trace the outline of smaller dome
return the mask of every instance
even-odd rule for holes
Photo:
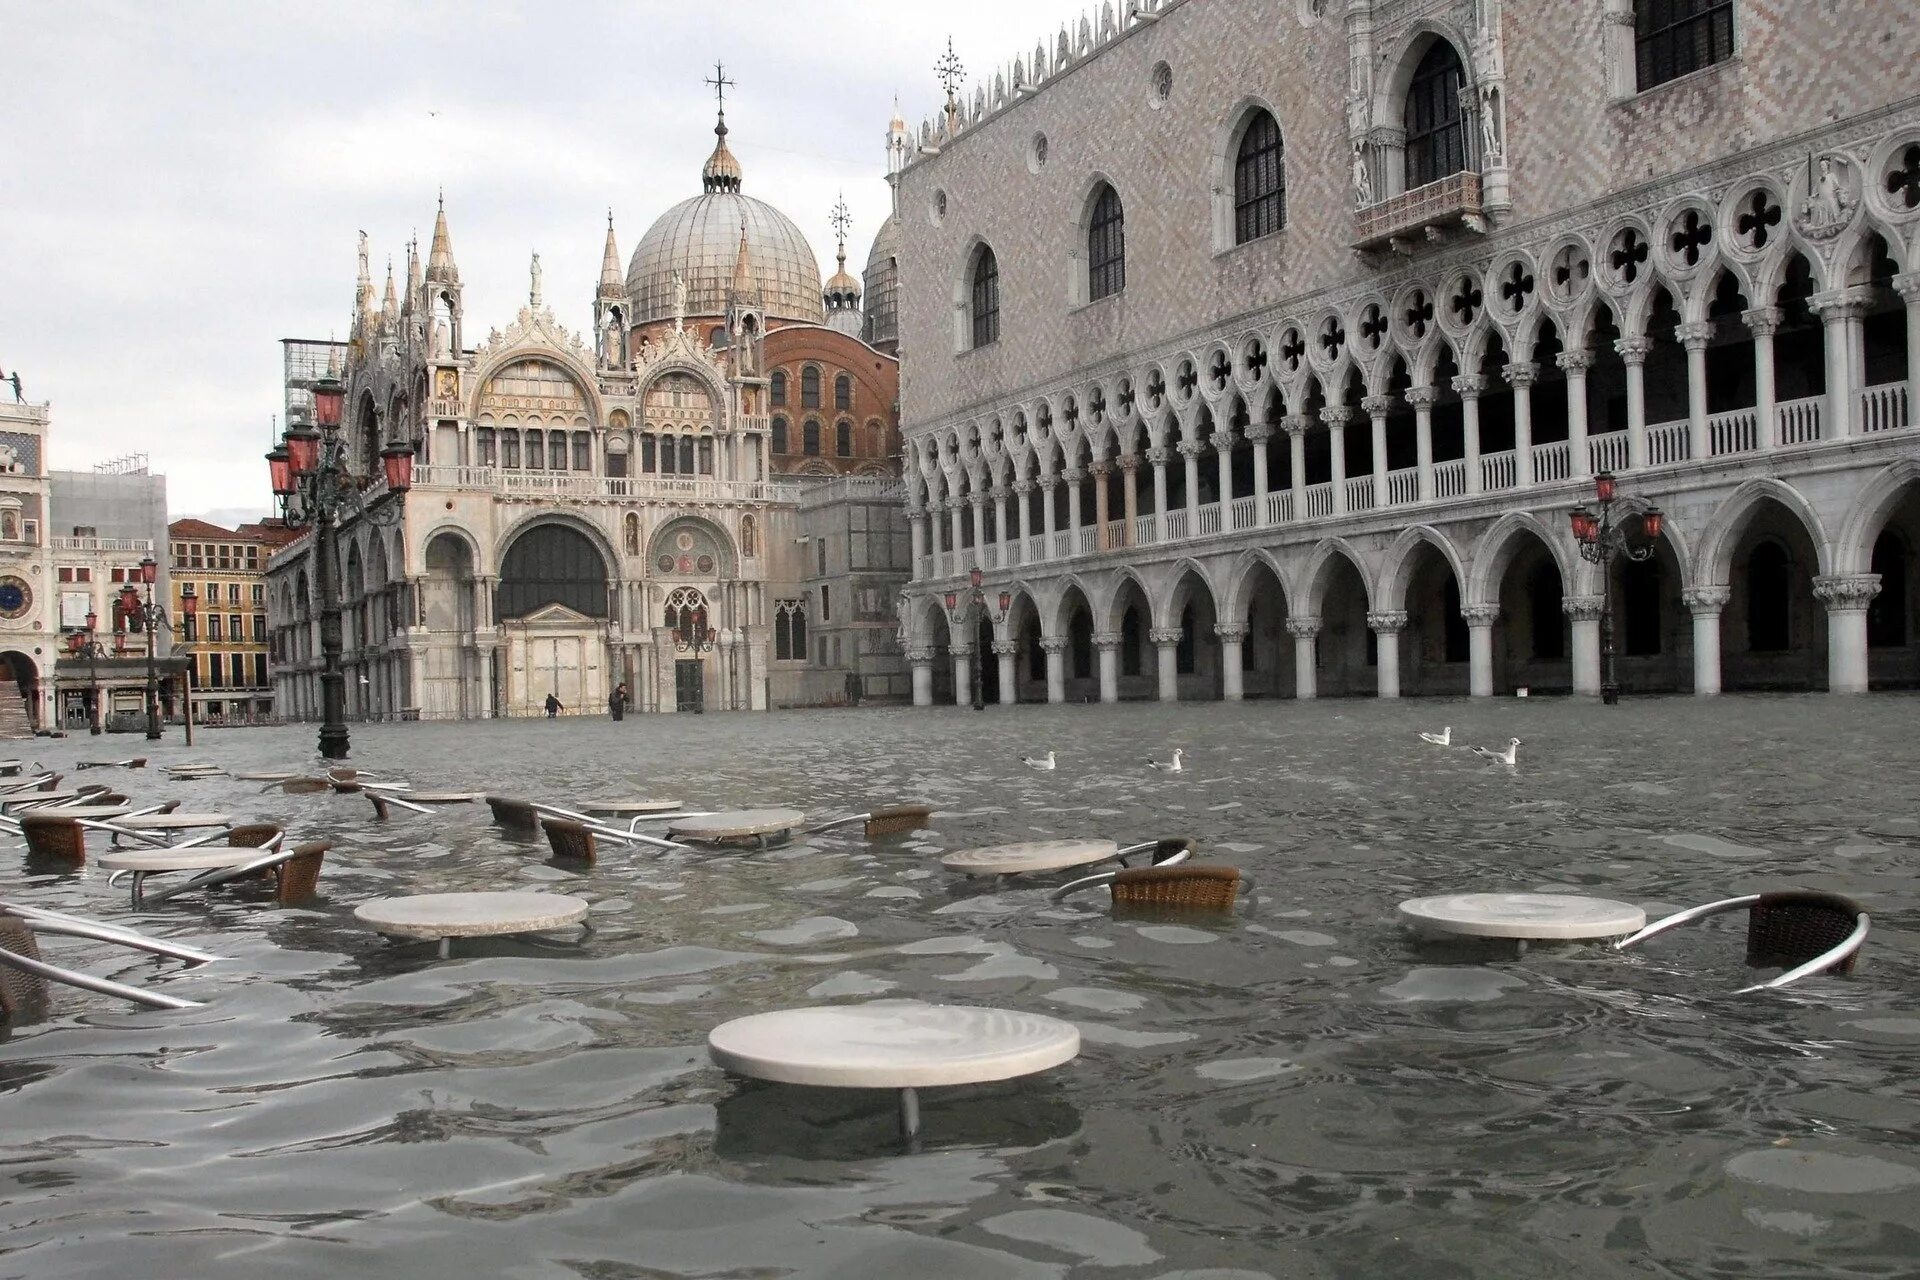
[[[897,341],[897,303],[900,224],[897,214],[888,217],[875,236],[864,273],[865,327],[864,339],[871,345],[884,348]]]
[[[715,149],[703,166],[702,173],[703,188],[707,193],[722,192],[740,192],[744,175],[740,164],[728,148],[726,140],[728,131],[722,115],[714,130],[717,140]]]

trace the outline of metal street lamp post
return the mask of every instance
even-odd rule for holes
[[[1600,508],[1598,514],[1583,505],[1569,513],[1572,530],[1582,557],[1600,568],[1602,595],[1600,626],[1603,668],[1602,685],[1603,704],[1617,705],[1620,691],[1617,679],[1611,589],[1611,562],[1619,556],[1640,563],[1652,557],[1661,533],[1664,514],[1656,507],[1649,506],[1638,512],[1636,529],[1628,523],[1631,513],[1616,517],[1613,507],[1618,499],[1616,477],[1610,472],[1602,472],[1595,476],[1595,496]]]
[[[978,621],[987,611],[986,598],[982,587],[983,571],[976,565],[969,572],[970,589],[966,597],[964,609],[960,609],[960,593],[953,591],[946,592],[944,601],[953,627],[962,629],[975,649],[969,672],[969,694],[971,708],[977,711],[984,709],[982,664],[984,660],[977,642]],[[994,621],[1004,620],[1011,603],[1011,593],[1003,590],[999,596],[999,611]]]
[[[102,732],[96,659],[105,655],[105,649],[96,636],[98,617],[96,610],[90,609],[85,618],[84,632],[75,632],[69,636],[69,651],[74,656],[86,656],[89,669],[89,693],[88,710],[89,734],[97,736]]]
[[[170,630],[171,623],[163,604],[154,600],[153,589],[157,576],[157,562],[150,556],[143,559],[139,566],[140,580],[145,589],[144,599],[133,583],[124,584],[120,594],[120,606],[124,617],[138,620],[147,638],[147,664],[145,693],[146,727],[145,736],[150,742],[161,739],[156,661],[157,653],[157,637],[164,628]],[[195,603],[191,597],[187,597],[188,604]],[[192,613],[193,608],[185,608],[185,612]]]
[[[363,517],[387,523],[399,520],[403,504],[389,499],[402,497],[411,487],[413,445],[401,440],[389,441],[380,451],[386,494],[367,497],[378,478],[352,470],[349,446],[340,429],[345,387],[331,374],[316,381],[312,390],[316,426],[290,424],[281,441],[267,456],[274,492],[289,526],[312,526],[314,533],[315,579],[320,608],[320,636],[323,661],[321,680],[323,722],[319,737],[319,752],[325,759],[344,759],[349,750],[342,657],[341,603],[337,561],[336,530],[340,520]]]

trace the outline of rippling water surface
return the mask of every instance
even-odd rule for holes
[[[1920,847],[1920,704],[1908,696],[1631,701],[1615,709],[1547,700],[1076,707],[355,726],[353,763],[441,787],[560,799],[667,794],[709,808],[786,802],[820,815],[913,797],[940,806],[932,829],[871,843],[842,831],[765,853],[678,855],[609,851],[585,874],[551,864],[544,844],[498,832],[478,804],[376,826],[363,796],[292,797],[230,779],[171,784],[155,769],[90,777],[334,839],[317,905],[281,910],[240,889],[131,912],[99,871],[49,877],[0,859],[0,895],[129,922],[221,952],[224,961],[190,973],[70,940],[48,940],[54,958],[209,1002],[187,1013],[145,1012],[66,990],[52,1019],[0,1042],[0,1275],[918,1277],[1895,1276],[1920,1270],[1920,1088],[1914,862]],[[923,1152],[901,1154],[889,1095],[742,1083],[707,1065],[703,1037],[719,1021],[770,1008],[887,995],[1045,1011],[1082,1027],[1084,1054],[1069,1066],[1011,1085],[928,1091]],[[1399,900],[1457,890],[1575,890],[1665,908],[1788,884],[1837,889],[1862,898],[1876,919],[1858,975],[1739,999],[1742,919],[1682,931],[1627,959],[1597,947],[1538,948],[1521,958],[1416,947],[1394,922]],[[1049,908],[1043,888],[954,882],[937,863],[952,848],[1087,833],[1132,839],[1185,833],[1258,879],[1257,909],[1230,922],[1114,921],[1097,908]],[[545,887],[588,897],[597,930],[586,939],[466,941],[448,961],[356,928],[353,905],[396,892]],[[313,733],[304,728],[216,732],[148,754],[244,768],[311,768]],[[147,748],[122,736],[17,744],[50,768]],[[1451,721],[1457,743],[1525,739],[1513,772],[1414,737]],[[1192,771],[1172,778],[1143,767],[1183,744]],[[1030,772],[1018,757],[1053,747],[1059,771]]]

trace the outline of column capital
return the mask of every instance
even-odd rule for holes
[[[1231,643],[1238,643],[1244,640],[1249,633],[1249,627],[1244,624],[1216,624],[1214,628],[1215,634],[1221,641]]]
[[[1202,451],[1204,446],[1199,441],[1184,440],[1176,446],[1178,452],[1185,458],[1197,458]]]
[[[1881,575],[1874,573],[1860,574],[1822,575],[1814,578],[1812,585],[1814,593],[1826,606],[1830,613],[1864,611],[1881,592]]]
[[[1590,622],[1599,621],[1604,609],[1603,597],[1596,595],[1587,596],[1564,596],[1561,605],[1563,613],[1571,622]]]
[[[1311,416],[1304,414],[1295,413],[1284,415],[1280,421],[1281,427],[1291,436],[1298,437],[1303,436],[1311,427],[1313,420]]]
[[[935,649],[924,647],[913,647],[906,650],[905,655],[910,664],[918,665],[929,664],[933,661],[935,654]]]
[[[1614,341],[1615,351],[1627,365],[1643,365],[1652,348],[1652,341],[1643,337],[1623,337]]]
[[[1320,419],[1329,429],[1344,428],[1354,418],[1354,412],[1350,407],[1336,405],[1323,407],[1319,415]]]
[[[1018,654],[1021,647],[1016,641],[998,641],[991,645],[992,653],[1000,657],[1010,657]]]
[[[1361,404],[1362,411],[1370,418],[1384,418],[1396,408],[1397,397],[1389,395],[1363,397]]]
[[[967,496],[967,502],[976,511],[982,510],[987,500],[988,494],[978,489],[972,489]]]
[[[1463,399],[1474,399],[1483,393],[1486,387],[1486,379],[1483,375],[1473,374],[1456,375],[1451,380],[1452,389]]]
[[[1509,385],[1516,390],[1530,388],[1536,382],[1538,374],[1538,365],[1530,360],[1505,364],[1502,369],[1502,375]]]
[[[989,489],[988,496],[997,503],[1002,502],[1007,499],[1010,493],[1009,485],[999,484]]]
[[[1402,394],[1405,401],[1416,410],[1429,409],[1436,403],[1439,393],[1438,388],[1430,385],[1409,388]]]
[[[1088,473],[1095,478],[1104,479],[1110,474],[1111,466],[1106,460],[1102,459],[1091,462],[1087,469]]]
[[[1711,339],[1713,327],[1710,323],[1702,321],[1684,323],[1675,327],[1674,333],[1676,341],[1689,351],[1705,349]]]
[[[1119,465],[1124,472],[1131,474],[1137,471],[1141,461],[1140,455],[1130,453],[1120,456]]]
[[[1089,476],[1085,469],[1077,467],[1068,467],[1061,474],[1061,479],[1066,483],[1076,485],[1084,481]]]
[[[1068,645],[1067,637],[1055,636],[1042,636],[1039,643],[1044,654],[1051,655],[1058,655],[1064,653]]]
[[[1229,430],[1217,430],[1208,438],[1218,453],[1225,453],[1231,450],[1233,443],[1233,433]]]
[[[1181,628],[1154,628],[1149,633],[1149,638],[1155,645],[1164,647],[1178,644],[1184,636]]]
[[[1253,423],[1243,429],[1243,435],[1251,443],[1255,445],[1262,445],[1276,433],[1273,424],[1263,423]]]
[[[1170,458],[1170,450],[1164,446],[1152,446],[1146,452],[1147,459],[1155,468],[1163,467]]]
[[[1379,634],[1395,634],[1404,629],[1409,623],[1409,614],[1405,611],[1378,611],[1368,613],[1366,620],[1370,629]]]
[[[1124,638],[1122,633],[1116,632],[1097,632],[1092,635],[1092,642],[1097,649],[1104,650],[1118,649],[1123,643]]]
[[[1708,586],[1685,589],[1682,593],[1682,601],[1693,616],[1717,616],[1725,607],[1732,596],[1729,587]]]
[[[1561,352],[1554,358],[1558,367],[1569,374],[1583,374],[1591,368],[1594,358],[1592,352],[1586,349],[1573,349]]]
[[[975,646],[972,642],[961,642],[959,643],[950,643],[948,647],[950,655],[955,658],[970,658],[974,656]]]
[[[1459,612],[1470,628],[1489,628],[1496,624],[1502,614],[1498,604],[1464,605]]]
[[[1740,316],[1753,336],[1771,336],[1777,333],[1784,321],[1785,316],[1784,309],[1777,307],[1761,307],[1743,311]]]
[[[1807,298],[1806,304],[1810,312],[1819,316],[1826,324],[1861,318],[1871,306],[1871,290],[1863,288],[1845,288],[1814,293]]]
[[[1285,626],[1288,632],[1297,639],[1311,639],[1319,633],[1323,621],[1319,616],[1304,615],[1286,618]]]
[[[1021,477],[1012,482],[1011,488],[1013,493],[1023,497],[1029,494],[1035,487],[1035,483],[1032,479]]]
[[[1891,279],[1892,289],[1911,306],[1920,305],[1920,271],[1896,273]]]

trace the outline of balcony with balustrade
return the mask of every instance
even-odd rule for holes
[[[801,482],[724,480],[706,476],[677,477],[662,475],[618,477],[562,471],[533,471],[496,467],[418,463],[413,470],[413,489],[477,492],[518,500],[693,504],[754,503],[798,503],[808,487]],[[871,486],[876,493],[887,492],[887,484],[875,480]]]

